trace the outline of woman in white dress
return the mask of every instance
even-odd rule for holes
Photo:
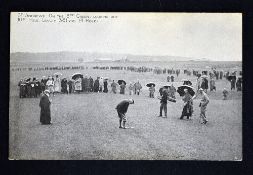
[[[47,82],[46,83],[46,89],[48,89],[50,93],[50,94],[54,94],[54,82],[51,76],[50,76]]]
[[[60,93],[61,91],[61,81],[58,75],[56,75],[56,78],[54,82],[54,92]]]
[[[99,82],[99,92],[102,92],[103,91],[103,87],[104,83],[103,77],[100,77]]]
[[[81,78],[77,78],[74,83],[75,85],[75,92],[76,90],[79,94],[82,90],[82,86],[81,81],[82,83]]]

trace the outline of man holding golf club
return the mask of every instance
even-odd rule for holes
[[[127,115],[125,115],[128,109],[129,105],[130,104],[134,104],[134,100],[132,99],[127,99],[122,101],[116,106],[115,110],[116,109],[118,114],[119,120],[119,128],[127,129],[127,127],[125,126],[126,120],[127,122],[126,116]],[[122,123],[123,121],[123,125],[122,127]]]

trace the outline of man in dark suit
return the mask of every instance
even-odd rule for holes
[[[160,89],[160,95],[161,93],[160,101],[161,105],[160,106],[160,115],[157,117],[162,117],[162,110],[164,110],[165,116],[166,119],[167,117],[167,104],[168,96],[168,92],[166,88],[162,88],[164,89]]]
[[[132,99],[127,99],[122,101],[116,106],[117,114],[118,112],[119,122],[119,128],[127,129],[126,128],[125,124],[127,120],[126,118],[126,115],[125,115],[128,109],[129,105],[130,104],[134,104],[134,100]],[[123,127],[122,124],[122,120],[123,122]]]
[[[93,79],[90,75],[89,82],[89,92],[93,92],[93,87],[94,85],[93,80]]]

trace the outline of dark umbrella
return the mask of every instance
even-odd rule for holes
[[[167,89],[171,87],[170,85],[164,85],[166,86],[162,86]]]
[[[81,78],[83,78],[83,75],[80,73],[76,73],[72,75],[72,79],[74,79],[74,80],[80,77]]]
[[[118,84],[121,85],[122,83],[123,81],[126,86],[126,82],[123,80],[118,80]]]
[[[183,81],[183,85],[192,85],[192,82],[189,80],[185,79],[181,80]]]
[[[151,82],[152,83],[149,83],[145,86],[150,87],[153,85],[155,88],[155,84]]]
[[[182,96],[186,93],[184,93],[184,89],[188,89],[189,94],[192,96],[194,96],[195,93],[193,87],[192,87],[188,85],[183,85],[178,87],[177,91],[181,97]]]

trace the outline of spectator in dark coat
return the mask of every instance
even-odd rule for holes
[[[208,80],[206,78],[202,78],[201,88],[206,92],[207,92],[208,86]]]
[[[238,78],[236,82],[236,85],[237,91],[242,91],[242,78]]]
[[[70,78],[68,82],[67,82],[69,89],[68,93],[71,94],[73,91],[73,82]]]
[[[47,80],[46,79],[44,75],[43,77],[40,84],[41,84],[41,91],[44,92],[46,87]]]
[[[171,82],[174,82],[174,76],[171,76]]]
[[[31,83],[30,79],[26,81],[26,88],[27,86],[26,90],[27,88],[26,92],[26,95],[29,99],[31,96]]]
[[[107,88],[108,85],[107,80],[104,80],[104,88],[103,92],[106,93],[108,92],[108,86]]]
[[[160,104],[161,102],[160,109],[160,115],[157,117],[162,117],[162,110],[164,110],[165,116],[166,119],[167,117],[167,107],[168,93],[166,89],[164,87],[162,90],[162,96],[160,98]]]
[[[98,92],[99,90],[99,78],[98,76],[94,83],[94,92]]]
[[[35,85],[35,89],[36,97],[40,96],[41,92],[41,84],[36,78]]]
[[[67,79],[65,78],[63,78],[61,82],[61,87],[62,93],[63,93],[66,94],[64,93],[68,94],[67,85]]]
[[[231,90],[235,89],[233,90],[235,90],[236,78],[232,78],[231,81]]]
[[[127,129],[126,128],[126,126],[125,125],[127,120],[126,117],[126,113],[128,109],[129,105],[130,104],[134,104],[134,100],[132,99],[127,99],[122,101],[116,106],[117,114],[118,112],[119,122],[119,128]],[[122,124],[122,120],[123,122],[123,127]]]
[[[43,96],[41,97],[39,105],[41,109],[40,116],[40,120],[41,124],[45,125],[47,124],[51,124],[51,115],[50,106],[51,102],[49,98],[49,92],[50,94],[49,90],[45,90]]]
[[[24,81],[24,80],[21,79],[18,85],[20,87],[20,91],[19,96],[21,98],[25,98],[25,97],[26,93],[25,95],[26,86],[25,88],[26,85]]]
[[[94,86],[92,77],[90,75],[89,82],[89,92],[93,92],[93,90]]]

